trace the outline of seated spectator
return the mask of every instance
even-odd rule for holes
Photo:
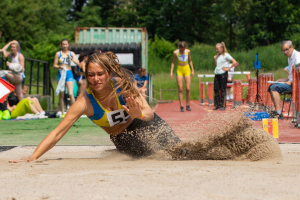
[[[293,66],[295,65],[299,67],[300,65],[300,52],[296,51],[293,46],[292,41],[288,40],[281,42],[281,49],[283,54],[288,57],[289,74],[287,78],[285,78],[277,80],[278,83],[275,83],[270,86],[268,90],[270,92],[272,100],[275,106],[275,111],[271,112],[271,117],[274,118],[283,119],[283,117],[280,106],[281,101],[280,94],[281,93],[285,91],[289,91],[292,90],[293,73],[292,72]]]
[[[8,109],[7,108],[7,102],[6,100],[2,103],[0,103],[0,120],[7,120],[11,119],[10,113]]]
[[[45,116],[45,111],[42,109],[40,104],[37,98],[31,98],[29,97],[22,99],[20,102],[14,93],[11,93],[8,97],[8,103],[7,108],[11,113],[11,118],[14,118],[12,119],[19,117],[24,116],[27,114],[34,114],[34,117],[39,118],[47,118],[47,116]]]
[[[142,69],[139,69],[137,73],[134,77],[135,81],[135,83],[141,93],[145,95],[147,94],[147,85],[148,81],[147,70],[144,68],[140,68]]]

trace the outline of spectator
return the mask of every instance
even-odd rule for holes
[[[293,66],[299,67],[300,65],[300,52],[294,49],[293,43],[289,40],[284,40],[286,41],[281,42],[281,49],[283,54],[288,58],[289,74],[287,78],[285,78],[277,80],[278,83],[275,83],[270,86],[268,90],[270,92],[273,103],[274,103],[275,109],[276,110],[271,113],[271,117],[274,118],[283,119],[283,116],[280,107],[281,100],[280,95],[281,92],[293,90],[292,89],[293,74],[292,72]]]
[[[7,61],[6,64],[9,68],[11,73],[7,73],[5,74],[5,78],[12,83],[15,87],[16,93],[19,100],[22,100],[23,97],[22,92],[22,85],[21,85],[24,80],[25,76],[24,71],[25,73],[25,67],[24,63],[25,61],[24,57],[20,52],[19,54],[20,47],[18,41],[14,40],[6,44],[1,50],[0,48],[0,52],[3,52],[3,56],[6,57],[11,57],[11,63]],[[13,68],[13,63],[15,63],[14,66],[21,66],[19,67],[15,67],[20,69],[16,71]],[[10,46],[11,50],[11,52],[8,52],[6,51],[9,46]]]
[[[54,68],[59,69],[58,73],[58,77],[57,81],[59,82],[61,78],[61,77],[65,77],[65,79],[62,79],[62,84],[58,84],[58,85],[63,87],[63,89],[65,84],[68,88],[70,100],[71,106],[75,101],[75,100],[73,92],[74,84],[74,80],[72,71],[71,66],[71,61],[73,61],[76,65],[80,64],[76,56],[75,57],[75,53],[68,50],[69,44],[69,43],[68,39],[63,39],[60,44],[60,46],[62,50],[57,52],[55,56],[54,63]],[[62,113],[62,117],[64,117],[64,91],[60,89],[59,96],[59,103]],[[67,74],[62,74],[64,72]]]
[[[148,81],[147,70],[144,68],[142,68],[138,70],[137,75],[136,73],[134,77],[135,81],[135,84],[139,90],[143,95],[147,95],[147,85]]]
[[[75,72],[78,76],[76,80],[79,86],[79,95],[77,96],[82,96],[87,86],[87,84],[85,74],[85,65],[88,58],[88,57],[87,53],[83,52],[81,54],[80,52],[79,60],[80,64],[75,67]]]
[[[183,100],[183,79],[185,80],[186,90],[186,109],[187,111],[191,111],[190,104],[190,95],[191,75],[193,78],[194,74],[194,69],[191,57],[191,53],[189,49],[187,49],[187,45],[185,41],[180,41],[178,44],[178,49],[173,52],[173,60],[171,66],[171,68],[170,77],[173,78],[173,71],[175,63],[176,58],[177,59],[178,65],[177,70],[176,77],[178,88],[178,92],[180,107],[180,111],[184,113]]]
[[[7,102],[6,100],[2,103],[0,103],[0,120],[7,120],[11,119],[10,113],[8,109],[7,108]]]
[[[7,108],[11,113],[11,118],[13,118],[13,119],[21,116],[25,116],[27,114],[34,114],[36,118],[47,118],[45,115],[45,113],[41,107],[37,98],[25,98],[20,101],[18,101],[18,100],[14,93],[11,93],[8,97],[8,103]]]
[[[214,100],[215,108],[212,110],[218,110],[216,109],[225,110],[225,101],[224,103],[226,92],[228,75],[228,71],[232,68],[238,65],[235,59],[228,53],[224,42],[222,42],[216,44],[216,49],[217,53],[214,57],[214,63],[216,67],[215,70],[214,87],[214,91],[215,95]],[[230,67],[230,62],[232,62],[231,66]]]

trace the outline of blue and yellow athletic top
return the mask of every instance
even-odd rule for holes
[[[115,93],[118,104],[118,110],[110,111],[105,109],[101,104],[96,98],[91,88],[89,87],[85,92],[89,99],[93,107],[94,112],[94,116],[88,118],[100,127],[112,127],[117,125],[126,123],[130,117],[122,107],[122,105],[126,105],[123,95],[117,96],[118,91],[119,93],[121,89],[122,88],[118,88],[114,93]],[[115,81],[111,79],[110,83],[113,88],[115,88]]]
[[[189,51],[185,50],[183,55],[181,55],[179,51],[178,49],[177,56],[177,60],[179,64],[186,64],[187,66],[188,62],[188,52]]]
[[[71,63],[71,59],[70,58],[72,58],[72,55],[70,51],[69,50],[70,59],[68,56],[63,56],[62,51],[60,51],[59,60],[58,59],[60,65],[61,64],[70,65]]]

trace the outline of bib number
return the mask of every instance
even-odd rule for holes
[[[120,109],[118,110],[117,110],[106,113],[108,121],[109,121],[110,127],[117,126],[115,125],[123,124],[127,122],[130,116],[129,115],[124,109]]]

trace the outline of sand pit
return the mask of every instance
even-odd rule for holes
[[[37,161],[30,163],[8,163],[8,160],[21,158],[29,155],[33,152],[35,147],[19,147],[0,153],[0,199],[102,199],[229,199],[300,199],[300,144],[280,144],[284,159],[280,162],[272,161],[264,161],[252,162],[247,159],[238,161],[234,160],[173,160],[165,154],[158,154],[146,159],[133,159],[120,153],[112,146],[56,146]]]

